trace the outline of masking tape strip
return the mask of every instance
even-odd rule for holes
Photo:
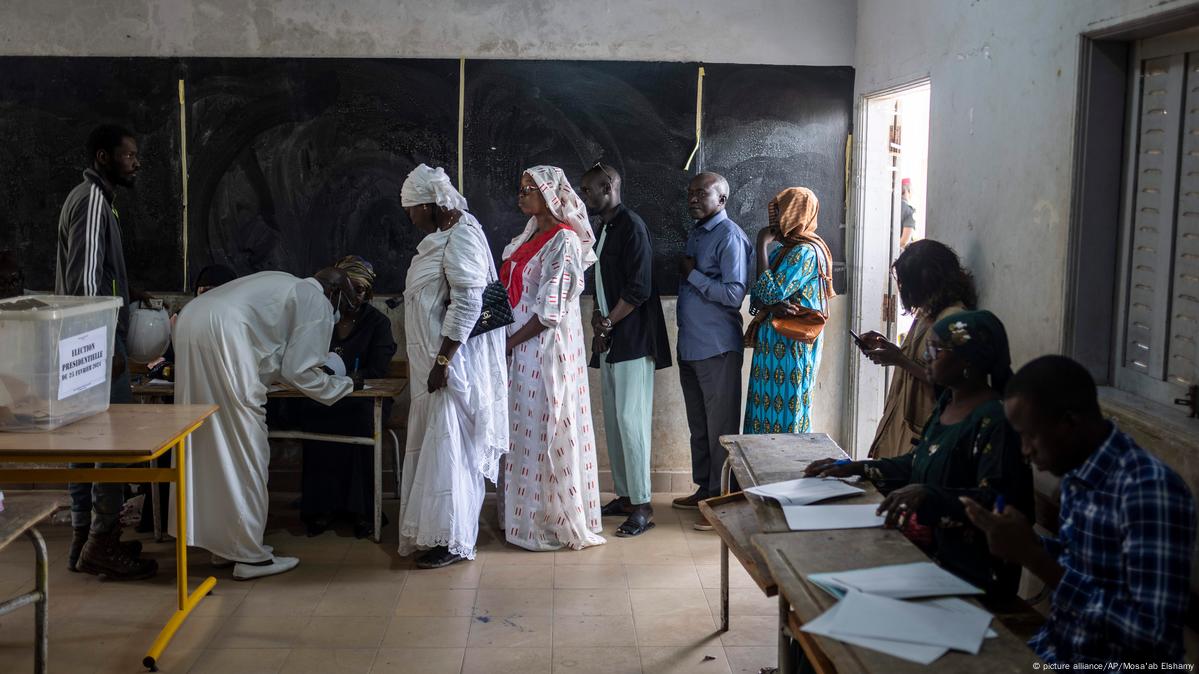
[[[696,108],[695,131],[696,143],[684,167],[684,170],[690,170],[692,162],[700,147],[702,132],[702,111],[703,89],[703,82],[705,75],[705,70],[702,65],[698,70],[696,97]]]
[[[457,188],[460,193],[465,194],[463,179],[464,153],[464,113],[465,91],[465,68],[466,60],[463,56],[460,60],[459,87],[458,116],[458,136],[457,147],[458,163],[457,170],[458,180]]]
[[[187,157],[186,108],[185,83],[184,79],[178,79],[179,116],[182,188],[182,237],[183,259],[183,291],[187,292],[189,288],[189,236],[188,213],[188,180]]]

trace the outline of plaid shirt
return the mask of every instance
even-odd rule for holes
[[[1192,550],[1195,540],[1196,518],[1193,497],[1180,477],[1114,426],[1106,442],[1079,467],[1064,475],[1061,485],[1060,530],[1056,539],[1045,538],[1045,548],[1065,570],[1054,593],[1049,619],[1029,644],[1048,663],[1184,662],[1183,630],[1188,598]]]

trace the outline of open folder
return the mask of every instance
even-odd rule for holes
[[[805,505],[799,506],[783,505],[783,511],[790,531],[805,531],[882,527],[886,518],[876,514],[877,504],[866,504],[864,505]]]
[[[783,506],[792,505],[796,506],[805,505],[836,498],[841,498],[863,494],[863,490],[839,480],[828,480],[817,477],[808,477],[770,484],[745,489],[745,492],[761,497],[776,500]]]

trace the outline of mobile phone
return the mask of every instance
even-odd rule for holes
[[[849,334],[859,349],[863,351],[867,350],[867,348],[860,336],[853,331],[849,329]]]

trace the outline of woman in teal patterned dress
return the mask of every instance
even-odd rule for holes
[[[755,314],[747,332],[747,344],[754,347],[744,426],[746,434],[810,432],[813,389],[820,362],[823,334],[810,344],[783,336],[774,329],[769,319],[794,315],[799,306],[827,313],[827,301],[833,295],[831,279],[831,257],[827,245],[816,233],[819,209],[818,199],[810,189],[794,186],[779,193],[769,205],[769,224],[757,237],[757,269],[762,270],[751,289],[751,313]],[[775,242],[782,244],[770,251]]]

